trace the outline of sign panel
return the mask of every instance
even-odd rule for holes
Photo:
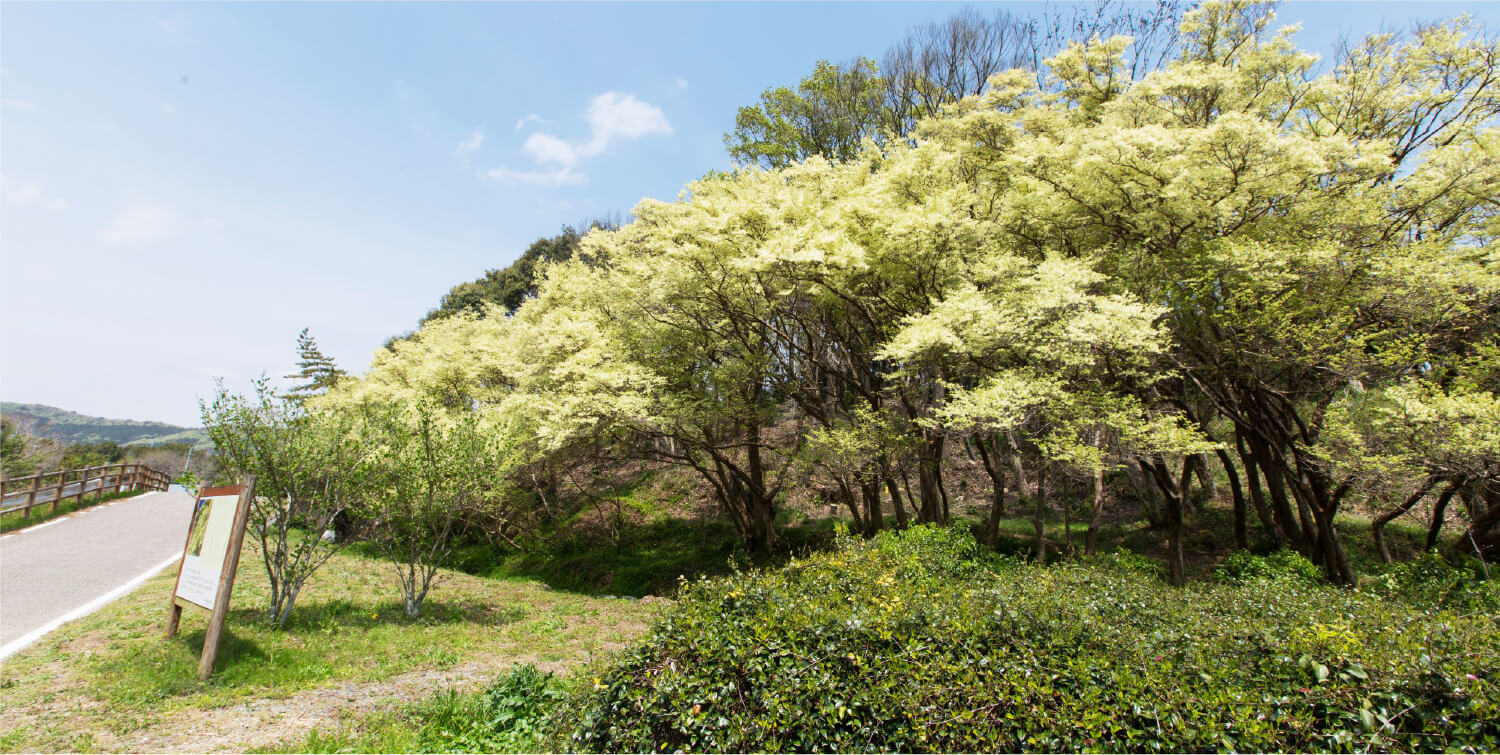
[[[165,638],[175,637],[184,607],[194,607],[208,611],[209,617],[198,674],[200,680],[207,680],[212,673],[225,623],[254,490],[255,476],[246,476],[242,485],[202,489],[196,503],[169,607]]]
[[[204,495],[198,499],[191,524],[175,595],[208,611],[213,609],[234,526],[236,509],[240,498],[240,491],[237,485],[232,492],[219,495]],[[218,491],[210,488],[206,493]]]

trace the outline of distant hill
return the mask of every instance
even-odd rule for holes
[[[53,438],[65,443],[80,443],[112,441],[121,445],[157,445],[170,442],[189,443],[198,448],[207,448],[213,446],[204,429],[183,427],[159,422],[148,422],[92,417],[45,405],[0,402],[0,413],[17,421],[25,431],[38,436]]]

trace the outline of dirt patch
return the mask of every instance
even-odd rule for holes
[[[532,663],[545,672],[562,672],[568,664],[513,657],[476,660],[445,670],[420,670],[377,682],[344,684],[303,691],[282,699],[256,700],[216,709],[196,709],[177,712],[145,730],[98,743],[106,749],[139,752],[237,752],[303,740],[311,731],[330,728],[342,719],[354,720],[379,711],[399,709],[446,689],[466,691],[487,685],[499,673],[517,663]]]

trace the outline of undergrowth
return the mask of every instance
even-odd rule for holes
[[[1500,743],[1500,597],[1495,582],[1458,577],[1430,562],[1391,570],[1358,592],[1319,584],[1294,558],[1280,554],[1225,564],[1223,581],[1171,588],[1140,558],[1123,553],[1046,568],[988,555],[962,531],[922,527],[865,541],[843,537],[834,551],[794,560],[783,568],[684,583],[677,604],[639,646],[600,670],[556,713],[550,747],[594,751],[1206,751],[1494,750]]]

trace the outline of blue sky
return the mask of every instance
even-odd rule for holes
[[[388,336],[410,330],[452,285],[510,263],[532,240],[592,216],[627,212],[642,197],[672,198],[692,178],[730,165],[721,143],[736,111],[768,87],[796,83],[817,60],[879,55],[911,26],[947,17],[964,3],[311,3],[137,4],[26,3],[6,0],[0,14],[0,397],[106,416],[197,424],[197,397],[210,394],[216,376],[238,390],[263,370],[276,377],[293,370],[295,334],[305,326],[344,367],[361,371]],[[1500,3],[1293,3],[1282,7],[1279,21],[1304,23],[1299,45],[1324,54],[1341,31],[1357,33],[1469,12],[1490,29],[1500,29]],[[1041,12],[1041,3],[975,4],[980,11]]]

